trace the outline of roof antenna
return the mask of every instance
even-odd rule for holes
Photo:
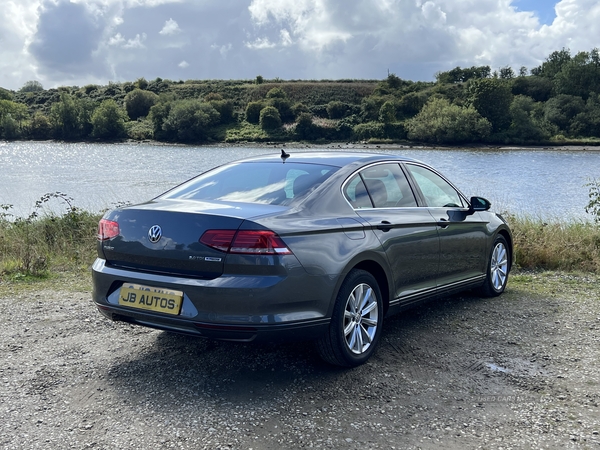
[[[284,149],[281,149],[281,158],[284,164],[286,160],[286,159],[290,157],[290,154],[286,153]]]

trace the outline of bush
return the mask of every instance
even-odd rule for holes
[[[131,120],[136,120],[141,117],[146,117],[150,110],[150,108],[156,104],[158,100],[158,96],[154,93],[150,91],[142,90],[138,88],[128,93],[125,97],[125,105],[128,115]]]
[[[256,101],[254,102],[249,102],[246,108],[245,114],[246,120],[250,123],[254,124],[258,124],[260,120],[260,113],[264,106],[264,103],[260,101]]]
[[[278,111],[280,118],[282,122],[287,122],[294,121],[295,117],[292,110],[290,102],[286,99],[278,97],[273,97],[268,101],[268,105],[275,107]]]
[[[296,125],[295,132],[298,138],[304,140],[314,140],[320,137],[318,128],[313,122],[313,118],[311,114],[304,112],[306,113],[301,113],[296,121]]]
[[[30,133],[34,139],[43,140],[51,138],[51,124],[47,116],[40,112],[36,112],[33,117],[30,124]]]
[[[102,139],[117,139],[125,136],[125,128],[126,114],[117,104],[114,100],[110,99],[102,102],[100,106],[93,113],[91,121],[93,126],[92,135],[94,137]]]
[[[472,107],[468,108],[452,105],[444,98],[432,98],[423,108],[419,114],[405,122],[409,139],[441,144],[476,142],[485,139],[491,133],[491,123],[484,118]]]
[[[189,142],[202,141],[207,139],[209,129],[220,122],[220,114],[212,105],[196,100],[180,100],[175,102],[170,109],[169,113],[163,124],[163,128],[170,136],[177,137],[180,141]]]
[[[272,106],[267,106],[260,111],[260,117],[259,121],[260,125],[263,130],[270,131],[278,129],[281,127],[282,123],[278,110]]]
[[[139,119],[136,121],[131,121],[126,123],[125,125],[128,138],[136,140],[148,140],[153,139],[154,136],[152,120],[148,119]]]
[[[278,98],[283,99],[287,99],[287,95],[286,94],[281,88],[278,87],[270,89],[267,93],[265,98],[269,99]]]
[[[367,122],[369,123],[358,124],[353,128],[353,132],[357,140],[381,139],[385,137],[384,124],[377,122]]]
[[[396,109],[394,103],[391,101],[386,101],[380,108],[379,116],[379,120],[384,123],[388,124],[396,121]]]
[[[349,109],[349,105],[343,102],[339,101],[332,101],[327,104],[326,108],[329,119],[340,119],[346,116]]]

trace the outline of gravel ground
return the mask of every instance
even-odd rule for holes
[[[350,370],[335,369],[320,361],[309,344],[257,345],[213,342],[107,321],[96,311],[87,292],[21,289],[5,285],[0,294],[0,449],[128,448],[240,449],[323,448],[368,449],[435,448],[600,448],[600,279],[596,277],[547,273],[514,275],[504,296],[484,300],[470,294],[446,298],[386,320],[380,349],[366,365]]]

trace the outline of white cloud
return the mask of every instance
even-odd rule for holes
[[[268,38],[264,37],[259,37],[253,42],[246,42],[245,45],[247,48],[254,49],[267,49],[272,48],[276,46],[276,44],[271,42]]]
[[[175,34],[181,32],[181,30],[179,27],[178,23],[174,20],[170,18],[170,19],[165,22],[165,24],[159,34],[164,35],[170,35]]]
[[[178,65],[178,67],[182,68],[186,69],[185,68],[189,67],[190,64],[187,61],[183,60],[185,61],[181,61]]]
[[[533,11],[519,11],[516,0],[251,0],[0,0],[0,86],[18,90],[27,80],[37,79],[46,87],[135,79],[142,75],[148,78],[176,78],[186,61],[206,60],[207,64],[193,65],[194,77],[219,78],[251,78],[260,72],[264,77],[302,78],[384,78],[388,69],[401,77],[416,80],[431,80],[436,72],[457,66],[490,65],[493,70],[506,66],[536,68],[551,52],[567,47],[573,54],[600,46],[600,2],[596,0],[556,0],[556,17],[550,25],[541,24]],[[165,11],[172,17],[165,21]],[[161,30],[146,34],[147,30]]]
[[[285,47],[292,45],[293,43],[292,37],[287,29],[282,29],[280,32],[281,41],[281,45]]]
[[[124,38],[121,34],[122,33],[118,33],[112,37],[108,40],[108,45],[113,46],[120,46],[124,44],[126,42]]]

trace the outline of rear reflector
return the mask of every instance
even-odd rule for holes
[[[97,236],[98,240],[102,241],[106,240],[111,239],[119,235],[120,231],[119,230],[119,225],[117,222],[111,221],[105,219],[101,219],[99,223],[98,230],[98,234]]]
[[[208,246],[224,252],[240,254],[283,255],[292,253],[289,249],[277,234],[271,231],[267,231],[241,230],[236,232],[235,230],[207,230],[200,239],[200,242]]]

